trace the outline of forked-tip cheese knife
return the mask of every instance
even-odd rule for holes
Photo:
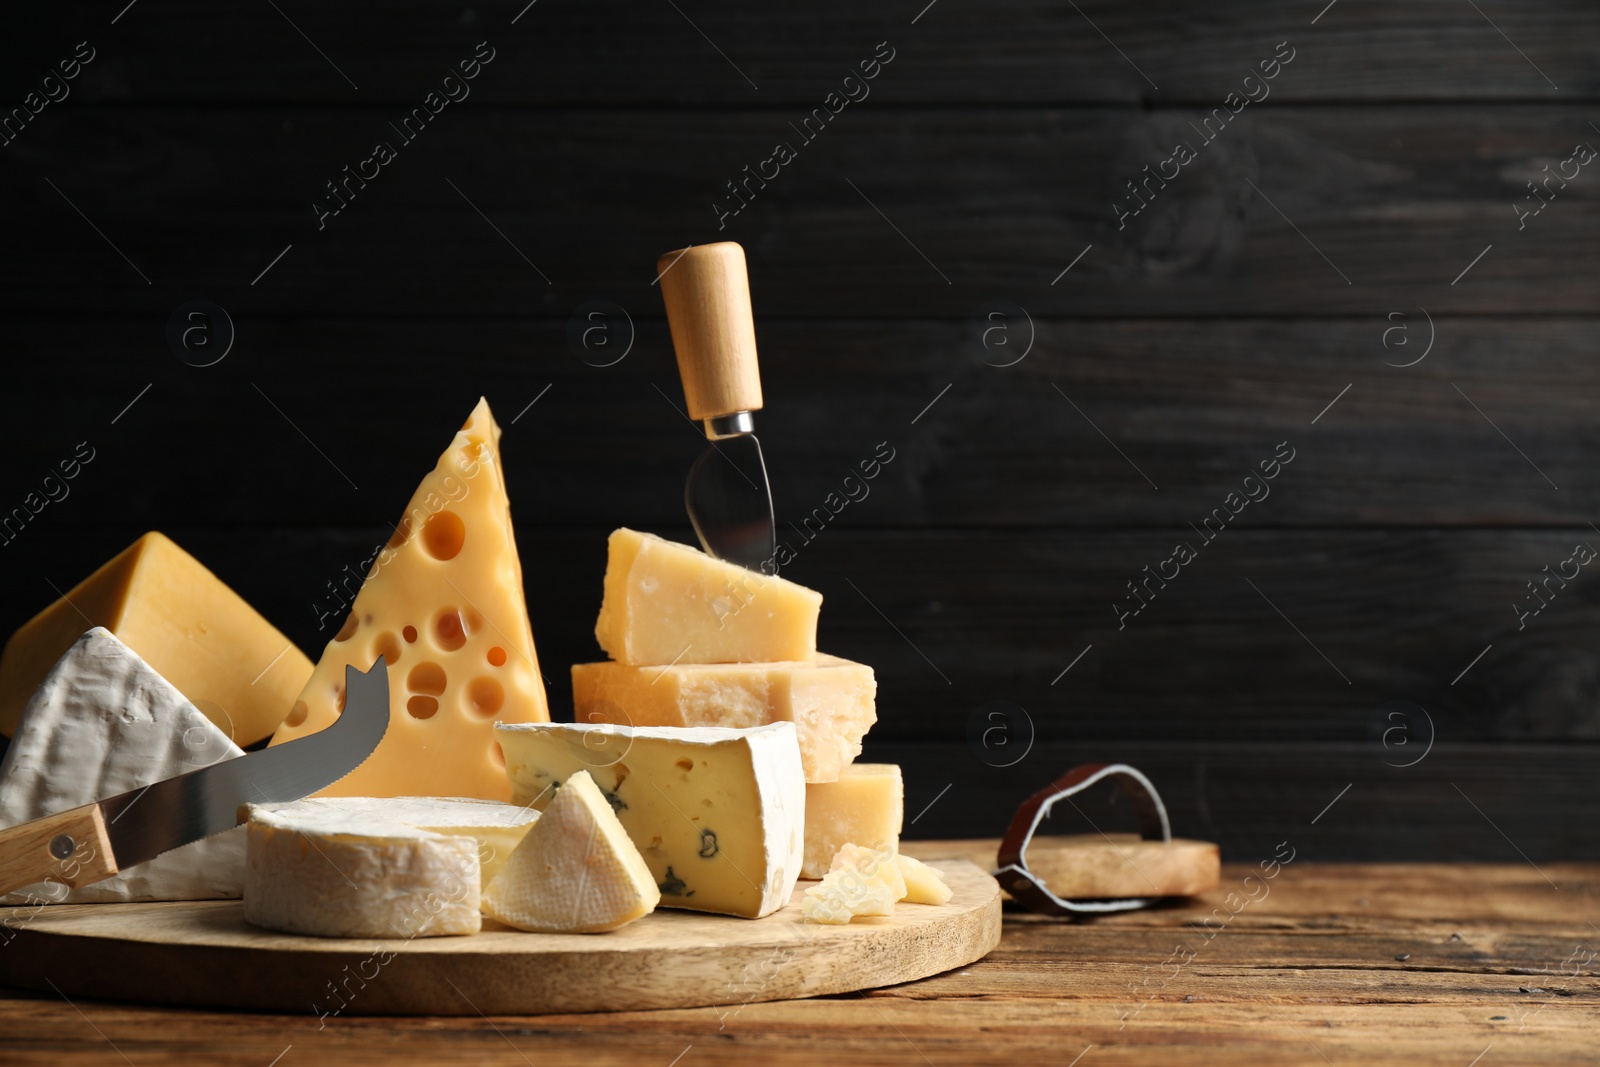
[[[215,764],[96,802],[0,831],[0,895],[45,880],[76,887],[98,882],[167,851],[237,826],[239,810],[246,804],[296,801],[329,785],[356,769],[374,750],[386,732],[390,717],[389,690],[385,660],[381,657],[366,674],[347,666],[345,709],[332,725],[314,734]]]
[[[668,252],[656,264],[690,418],[702,424],[710,445],[691,468],[685,491],[685,508],[706,553],[751,569],[771,568],[776,551],[774,515],[768,476],[760,444],[754,434],[753,413],[763,406],[745,254],[736,242],[721,242]]]

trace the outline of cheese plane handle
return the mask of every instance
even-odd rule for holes
[[[118,873],[102,809],[97,802],[28,822],[0,832],[0,895],[32,884],[49,881],[76,887],[104,880]]]
[[[763,405],[746,259],[743,248],[736,242],[718,242],[665,253],[656,265],[690,418],[703,424],[708,437],[715,439],[751,432],[749,415]]]

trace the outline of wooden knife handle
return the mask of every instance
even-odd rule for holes
[[[719,242],[667,253],[658,260],[657,269],[690,418],[701,421],[738,412],[759,410],[763,405],[745,254],[738,242]]]
[[[26,823],[0,832],[0,895],[40,882],[51,881],[75,887],[100,881],[118,873],[99,804],[90,804]]]

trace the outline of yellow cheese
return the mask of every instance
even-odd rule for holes
[[[500,430],[482,399],[466,423],[417,490],[388,547],[380,553],[352,605],[350,617],[325,650],[309,683],[272,740],[274,745],[324,729],[342,707],[346,664],[367,670],[381,653],[387,659],[391,704],[390,726],[377,749],[360,767],[319,794],[326,796],[438,795],[504,800],[510,795],[503,757],[493,737],[494,722],[548,722],[547,704],[523,594],[522,573],[514,539],[498,447]]]
[[[13,736],[24,707],[49,670],[84,632],[98,625],[110,631],[188,699],[233,742],[242,747],[270,736],[313,671],[306,656],[209,570],[164,535],[150,531],[12,634],[0,659],[0,733]]]
[[[789,903],[802,861],[805,786],[793,724],[777,723],[740,730],[716,727],[669,728],[554,723],[498,726],[514,801],[546,810],[580,771],[593,778],[642,855],[661,894],[661,906],[760,918]]]
[[[940,871],[904,854],[897,854],[895,858],[907,889],[902,899],[915,903],[939,905],[947,903],[952,897],[952,891],[946,884]]]
[[[654,877],[605,796],[587,772],[581,771],[566,778],[540,818],[484,892],[483,909],[488,916],[523,930],[559,933],[594,933],[615,930],[652,912],[662,898]]]
[[[778,577],[770,577],[708,556],[696,549],[628,529],[618,529],[611,535],[602,606],[595,630],[599,644],[612,659],[629,664],[756,662],[808,660],[816,653],[816,627],[822,599],[818,593]]]
[[[802,899],[802,917],[805,921],[842,925],[857,916],[889,916],[893,914],[894,904],[905,895],[905,883],[891,852],[847,844],[838,853],[820,883],[807,889]]]
[[[806,782],[831,782],[861,753],[861,739],[875,721],[876,681],[871,667],[820,654],[810,661],[755,664],[680,664],[668,666],[632,666],[611,662],[575,664],[571,671],[577,721],[639,726],[718,726],[745,728],[786,720],[795,724]]]
[[[889,851],[847,843],[834,856],[827,872],[818,884],[806,889],[802,903],[802,917],[807,921],[832,924],[845,924],[857,916],[885,916],[893,914],[893,903],[902,900],[917,903],[940,905],[948,902],[952,895],[938,871],[913,858]]]
[[[867,877],[879,880],[892,891],[895,900],[905,899],[907,892],[907,883],[901,866],[896,862],[898,858],[895,852],[847,843],[837,852],[830,864],[829,874],[846,869],[858,871]]]
[[[833,858],[845,845],[854,843],[893,853],[898,851],[898,839],[903,820],[903,784],[900,767],[892,764],[852,764],[844,768],[837,782],[806,785],[805,840],[802,877],[821,878],[828,873]]]

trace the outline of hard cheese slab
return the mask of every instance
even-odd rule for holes
[[[757,921],[663,909],[619,931],[602,935],[524,934],[487,920],[480,935],[410,940],[326,939],[266,932],[244,922],[242,901],[65,905],[0,911],[0,983],[69,996],[326,1015],[426,1014],[430,1015],[539,1014],[729,1005],[840,993],[915,980],[971,963],[998,946],[1001,930],[1001,891],[991,876],[965,860],[934,860],[954,894],[946,905],[898,904],[893,915],[836,926],[802,922],[799,904],[806,882],[795,890],[791,906]]]

